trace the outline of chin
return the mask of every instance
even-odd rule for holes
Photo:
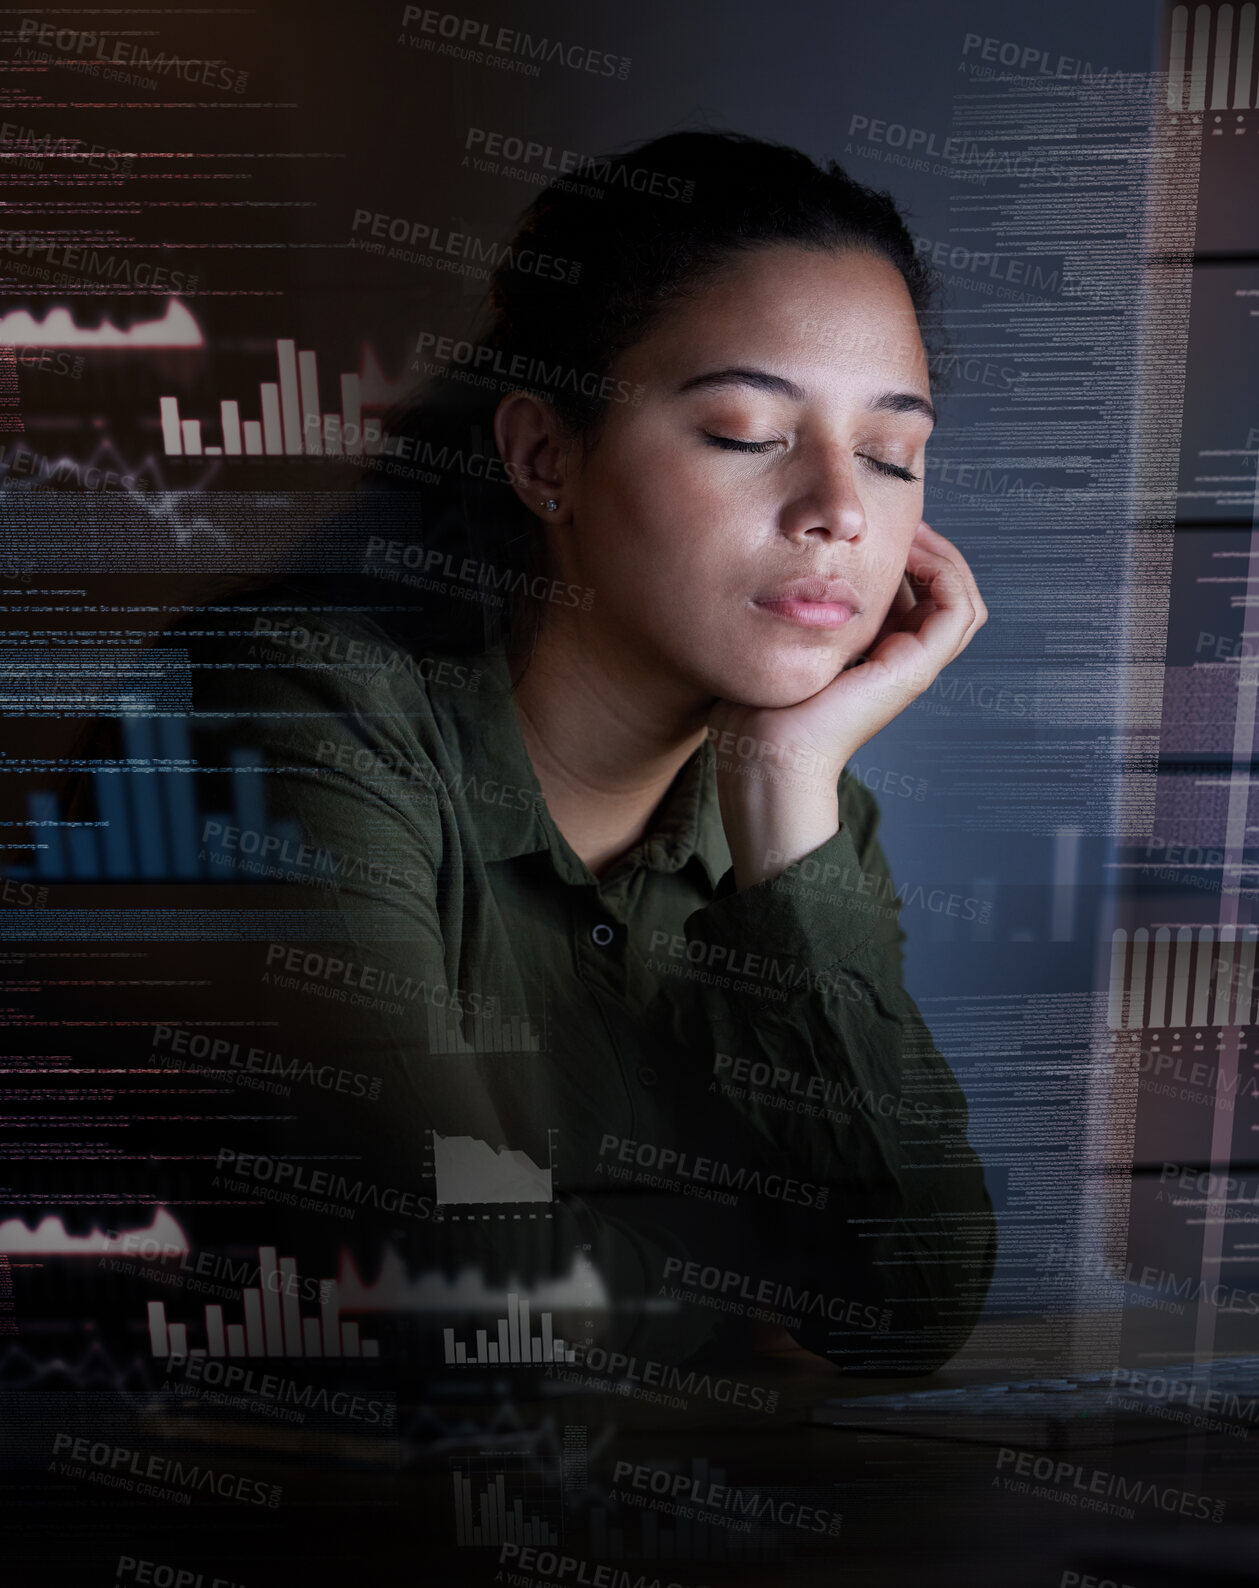
[[[801,657],[798,653],[790,657],[772,656],[751,664],[746,660],[725,670],[715,692],[722,698],[746,707],[765,710],[789,708],[810,698],[831,683],[846,663],[846,653]]]

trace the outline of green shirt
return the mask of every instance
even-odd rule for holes
[[[992,1274],[996,1231],[980,1165],[966,1139],[966,1099],[902,984],[902,940],[873,796],[846,772],[839,781],[839,832],[781,875],[736,892],[717,801],[713,745],[703,744],[677,774],[646,837],[599,878],[587,869],[552,822],[522,739],[503,652],[427,658],[401,647],[365,614],[259,607],[192,643],[198,757],[205,766],[252,754],[266,764],[266,814],[250,830],[220,822],[203,854],[225,874],[317,911],[318,930],[256,948],[261,1000],[277,1046],[323,1055],[382,1080],[386,1106],[372,1112],[334,1099],[318,1128],[303,1116],[278,1152],[312,1165],[338,1153],[381,1180],[426,1192],[427,1217],[385,1219],[371,1229],[406,1248],[410,1265],[516,1282],[523,1294],[593,1266],[594,1336],[618,1348],[677,1360],[752,1323],[778,1323],[849,1370],[923,1372],[948,1359],[973,1329]]]

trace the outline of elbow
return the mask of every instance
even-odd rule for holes
[[[903,1247],[885,1269],[884,1298],[874,1330],[865,1332],[853,1329],[831,1339],[826,1354],[848,1375],[871,1377],[922,1377],[935,1373],[951,1361],[969,1341],[983,1313],[995,1269],[998,1233],[991,1202],[984,1188],[980,1205],[960,1219],[950,1219],[946,1228],[936,1227],[935,1238],[920,1236],[912,1256]]]

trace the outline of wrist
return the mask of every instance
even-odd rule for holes
[[[822,845],[839,830],[837,787],[833,783],[826,793],[815,793],[811,799],[788,795],[774,786],[759,785],[746,781],[740,788],[719,785],[720,810],[733,863],[735,886],[740,891],[781,874],[788,867]]]

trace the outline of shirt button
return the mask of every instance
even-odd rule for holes
[[[638,1078],[641,1084],[646,1087],[652,1087],[656,1085],[658,1078],[657,1070],[649,1066],[644,1066],[639,1068],[637,1072]]]
[[[599,923],[592,928],[591,935],[592,939],[597,946],[604,947],[611,943],[614,935],[611,926],[605,923]]]

